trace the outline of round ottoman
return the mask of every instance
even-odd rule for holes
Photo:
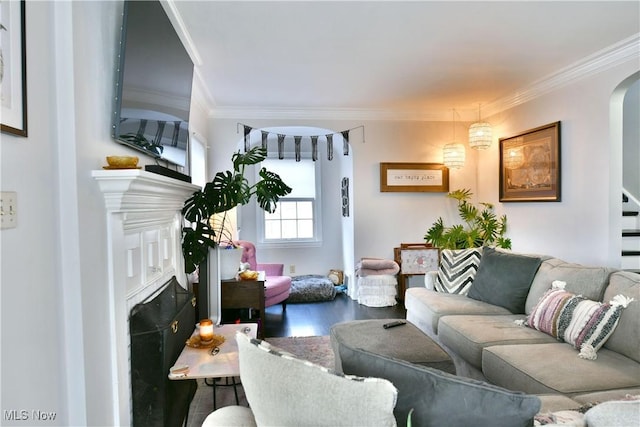
[[[412,324],[408,322],[404,325],[387,329],[383,328],[384,324],[399,319],[377,319],[373,320],[361,320],[338,323],[331,327],[330,338],[335,357],[335,370],[343,374],[340,356],[340,347],[344,346],[351,349],[363,349],[376,354],[438,369],[453,374],[457,373],[454,364],[446,352],[435,342]]]

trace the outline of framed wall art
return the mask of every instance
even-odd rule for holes
[[[560,144],[560,121],[533,129],[512,137],[499,139],[500,148],[499,177],[499,202],[561,202],[561,167]]]
[[[341,184],[342,216],[345,217],[349,217],[350,213],[349,187],[349,177],[343,177]]]
[[[449,192],[449,170],[444,164],[436,163],[380,163],[380,192]]]
[[[401,243],[399,247],[394,248],[394,259],[400,267],[398,275],[398,294],[400,301],[404,300],[404,296],[410,276],[423,275],[430,271],[434,271],[438,270],[440,257],[440,250],[427,243]]]
[[[0,130],[4,132],[27,137],[27,108],[26,85],[26,60],[25,25],[25,0],[19,1],[0,1],[0,57],[1,119]]]

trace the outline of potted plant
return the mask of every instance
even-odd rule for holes
[[[233,246],[231,237],[225,233],[228,211],[238,206],[248,204],[254,195],[259,206],[264,210],[272,214],[275,210],[278,200],[291,192],[291,188],[284,183],[280,176],[263,168],[259,172],[259,178],[257,182],[251,185],[245,175],[246,166],[261,163],[267,156],[267,150],[261,147],[255,147],[244,153],[237,152],[232,155],[233,171],[217,172],[212,181],[208,182],[203,189],[195,192],[190,198],[185,201],[182,212],[189,225],[183,228],[182,250],[185,261],[185,272],[192,273],[206,259],[210,248],[215,248],[221,245],[226,246]],[[219,220],[214,223],[211,218],[218,213]]]
[[[505,214],[498,218],[494,212],[492,203],[480,203],[481,207],[477,207],[468,201],[473,196],[469,189],[451,191],[447,196],[456,200],[458,204],[458,212],[464,223],[446,227],[441,217],[431,226],[424,237],[425,241],[441,249],[460,249],[487,246],[496,246],[506,249],[511,249],[511,239],[504,237],[507,230],[507,218]]]

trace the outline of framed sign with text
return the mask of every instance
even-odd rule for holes
[[[380,192],[449,192],[449,171],[447,167],[439,163],[380,163]]]

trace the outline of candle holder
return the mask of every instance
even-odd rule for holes
[[[208,319],[204,319],[200,321],[199,332],[200,339],[201,343],[205,345],[211,343],[213,340],[214,335],[213,330],[213,324],[212,320]]]

